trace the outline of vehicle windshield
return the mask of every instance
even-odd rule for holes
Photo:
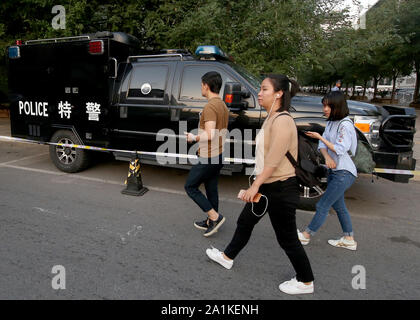
[[[234,69],[254,87],[257,92],[258,92],[262,81],[263,81],[263,78],[259,76],[253,74],[244,68],[238,65],[233,63],[229,63],[230,66]]]

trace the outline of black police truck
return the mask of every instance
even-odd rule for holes
[[[151,152],[140,156],[143,162],[159,164],[154,153],[169,139],[176,139],[177,151],[168,150],[177,157],[188,153],[184,132],[198,128],[199,115],[206,102],[201,95],[201,76],[209,71],[219,71],[223,80],[222,95],[230,110],[229,127],[230,163],[224,166],[224,173],[244,172],[249,156],[249,148],[253,148],[255,135],[267,114],[257,103],[257,96],[261,79],[233,62],[222,50],[215,46],[200,46],[194,55],[184,50],[172,49],[153,52],[139,50],[139,41],[135,37],[119,32],[100,32],[76,37],[24,41],[7,48],[11,126],[11,136],[44,142],[85,145],[111,149],[117,159],[129,159],[132,155],[120,150],[134,150]],[[370,104],[352,101],[348,101],[351,117],[355,124],[359,138],[369,146],[377,167],[383,168],[413,170],[415,166],[412,149],[415,130],[415,112],[410,108],[387,106],[380,107]],[[291,112],[299,130],[310,130],[322,133],[326,124],[322,109],[321,98],[313,96],[295,96],[292,101]],[[58,168],[66,172],[77,172],[87,168],[91,154],[88,150],[57,145],[50,145],[50,157]],[[309,188],[301,185],[301,207],[312,208],[325,188],[325,179],[322,188]],[[385,178],[400,182],[408,182],[413,175],[381,174]],[[180,159],[169,165],[188,167]],[[316,141],[310,141],[313,145],[316,151]]]

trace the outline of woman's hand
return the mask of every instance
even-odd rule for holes
[[[245,202],[252,202],[252,201],[257,193],[258,193],[259,188],[253,185],[251,187],[244,192],[240,198],[242,200]]]
[[[304,133],[306,134],[306,135],[312,138],[320,140],[321,139],[321,135],[319,133],[310,131],[308,131]]]
[[[334,169],[336,168],[336,164],[333,159],[329,156],[325,156],[325,163],[327,167],[327,168]]]

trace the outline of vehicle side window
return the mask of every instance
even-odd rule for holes
[[[140,65],[133,68],[127,97],[134,99],[156,99],[163,100],[165,92],[167,83],[167,77],[169,70],[168,66],[145,66]]]
[[[184,101],[207,101],[201,94],[201,77],[206,73],[212,71],[220,72],[223,82],[219,95],[223,98],[223,92],[225,83],[228,82],[236,81],[225,72],[221,69],[210,65],[191,65],[185,67],[182,74],[181,86],[179,100]]]

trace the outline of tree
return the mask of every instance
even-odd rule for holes
[[[314,66],[314,70],[325,69],[325,76],[330,82],[337,76],[338,68],[332,61],[339,60],[328,46],[327,40],[332,37],[350,23],[346,11],[336,9],[345,0],[245,0],[241,1],[225,0],[113,0],[64,0],[59,3],[66,8],[66,30],[54,30],[50,24],[54,15],[50,12],[56,2],[52,0],[4,0],[0,6],[0,28],[2,56],[6,46],[11,44],[17,39],[29,40],[55,37],[72,36],[106,30],[126,32],[138,37],[144,49],[180,48],[192,51],[200,44],[215,44],[232,55],[237,63],[256,73],[277,72],[298,77],[307,70],[309,65]],[[5,79],[5,66],[0,64],[0,79]],[[329,54],[325,58],[326,48]]]
[[[417,0],[402,0],[400,3],[399,14],[399,18],[397,22],[397,27],[398,33],[402,38],[405,45],[405,53],[409,58],[413,64],[416,75],[416,82],[413,99],[413,102],[420,104],[419,100],[420,72],[420,7]]]

